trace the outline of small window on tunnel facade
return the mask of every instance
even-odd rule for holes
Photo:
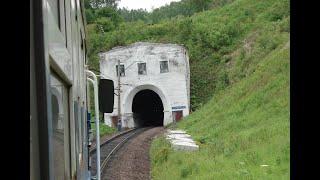
[[[146,67],[146,63],[138,63],[138,74],[141,75],[146,75],[147,74]]]
[[[121,77],[125,76],[125,70],[124,65],[120,65],[120,75]],[[119,69],[117,64],[116,67],[116,72],[118,77],[118,69]]]
[[[168,65],[168,61],[160,61],[160,73],[164,73],[169,72]]]

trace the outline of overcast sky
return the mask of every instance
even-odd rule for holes
[[[141,8],[143,9],[147,9],[147,11],[151,11],[153,6],[154,9],[155,8],[159,8],[157,7],[164,6],[166,4],[170,4],[170,2],[175,1],[181,1],[179,0],[120,0],[119,5],[120,8],[124,7],[131,10],[132,9],[137,9]]]

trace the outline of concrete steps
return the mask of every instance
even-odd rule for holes
[[[167,130],[166,137],[167,140],[169,140],[174,150],[191,151],[195,151],[199,149],[199,146],[195,143],[190,135],[186,134],[186,132],[181,130]]]

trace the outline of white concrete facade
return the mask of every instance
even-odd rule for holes
[[[148,89],[153,91],[158,94],[162,101],[164,109],[164,115],[163,126],[173,122],[173,111],[182,111],[184,116],[189,115],[190,101],[190,79],[189,60],[187,52],[183,46],[175,44],[168,44],[140,42],[127,46],[114,48],[108,52],[100,53],[100,70],[102,77],[100,78],[113,79],[115,88],[116,90],[118,88],[118,80],[116,66],[120,59],[120,65],[124,65],[125,71],[125,76],[120,76],[121,92],[120,97],[122,124],[123,127],[136,127],[132,116],[132,102],[135,95],[142,90]],[[118,116],[118,98],[115,94],[114,99],[114,113],[104,113],[104,119],[105,123],[110,126],[112,125],[112,116]],[[146,63],[146,74],[142,75],[138,73],[138,63]],[[160,61],[168,61],[168,72],[160,72]]]

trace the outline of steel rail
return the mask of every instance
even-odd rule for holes
[[[144,130],[138,131],[138,130],[133,133],[127,137],[115,146],[105,159],[103,161],[101,165],[101,169],[100,172],[102,173],[104,169],[111,157],[121,146],[135,135],[144,131],[148,129],[142,129]]]
[[[131,134],[120,142],[116,144],[116,146],[112,148],[112,149],[110,152],[102,162],[102,163],[100,166],[100,175],[102,175],[103,171],[106,166],[108,162],[115,153],[118,149],[119,150],[122,145],[130,139],[134,137],[134,136],[147,130],[151,128],[150,127],[146,128],[136,128],[128,130],[123,133],[118,134],[114,136],[100,144],[100,149],[104,146],[110,143],[118,138],[119,138],[129,133],[133,133]],[[93,156],[95,153],[96,147],[91,150],[90,151],[90,156]]]
[[[107,139],[103,142],[100,143],[100,148],[107,143],[115,139],[120,136],[124,135],[137,129],[135,128],[127,130],[115,135],[116,136],[113,136],[109,139]],[[96,151],[96,143],[94,147],[91,147],[93,148],[89,150],[90,156]]]

